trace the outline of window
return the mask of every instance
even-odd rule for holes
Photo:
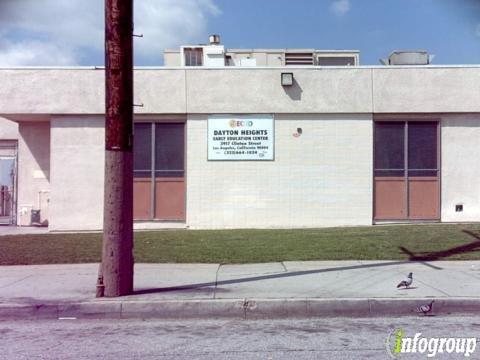
[[[408,125],[408,176],[437,176],[437,123],[427,122],[410,122]]]
[[[201,48],[184,48],[184,54],[185,66],[202,66],[203,64],[203,49]]]
[[[439,155],[438,150],[439,146],[438,137],[439,128],[438,121],[377,121],[375,125],[374,173],[375,177],[374,200],[374,220],[437,220],[440,216]]]
[[[151,177],[152,166],[151,162],[152,158],[152,153],[151,149],[152,145],[152,124],[148,123],[134,124],[134,177]]]
[[[155,177],[184,177],[184,123],[173,123],[171,124],[157,124],[155,131]]]
[[[408,176],[436,176],[438,171],[437,156],[437,122],[408,122],[408,126],[406,122],[376,122],[375,127],[375,176],[403,176],[406,166],[408,169]],[[405,139],[408,136],[407,147],[405,147]],[[408,156],[407,163],[404,162]]]
[[[135,123],[134,129],[134,220],[185,220],[185,193],[184,170],[184,123]]]
[[[404,126],[404,122],[377,122],[375,125],[375,176],[404,176],[405,158],[404,153],[405,149]]]

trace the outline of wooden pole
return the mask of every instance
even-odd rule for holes
[[[111,297],[126,295],[133,293],[133,155],[132,151],[133,89],[133,0],[105,0],[105,66],[106,100],[105,137],[106,150],[105,155],[104,224],[102,256],[102,262],[98,280],[103,289],[97,291],[97,295]]]

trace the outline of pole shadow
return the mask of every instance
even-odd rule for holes
[[[404,247],[398,247],[401,251],[409,256],[409,261],[432,261],[439,260],[453,256],[453,255],[465,253],[469,252],[480,251],[480,236],[471,231],[467,230],[461,230],[465,233],[477,240],[467,244],[462,245],[448,249],[435,252],[423,252],[417,254],[411,251]]]
[[[442,268],[420,261],[403,260],[401,261],[394,261],[366,264],[338,267],[321,269],[307,270],[282,273],[234,279],[212,282],[201,283],[178,286],[160,288],[144,289],[134,291],[132,295],[141,295],[186,290],[193,290],[208,287],[215,287],[225,285],[276,279],[286,278],[306,275],[317,274],[332,272],[354,270],[359,269],[383,267],[408,264],[415,262],[428,266],[436,270],[442,270]]]

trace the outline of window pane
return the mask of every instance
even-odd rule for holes
[[[173,123],[167,124],[157,123],[156,126],[155,153],[155,172],[157,177],[164,176],[183,176],[184,166],[184,123]]]
[[[185,62],[185,66],[202,66],[203,60],[203,52],[201,48],[197,48],[191,49],[185,48],[184,50]]]
[[[155,176],[158,177],[183,177],[184,175],[184,171],[182,170],[177,170],[179,171],[173,170],[158,170],[160,171],[155,171]]]
[[[409,170],[408,172],[408,176],[413,177],[417,176],[418,177],[422,177],[420,176],[426,177],[437,176],[437,170]]]
[[[134,168],[135,171],[151,171],[151,124],[134,124]]]
[[[392,170],[400,170],[404,169],[404,122],[375,122],[375,169]],[[398,176],[397,175],[390,175],[382,175],[385,176]]]
[[[404,170],[375,170],[375,176],[382,177],[403,177],[404,175]]]
[[[151,170],[147,171],[136,171],[135,169],[134,173],[134,177],[137,178],[150,178],[151,180],[152,173],[151,175]]]
[[[429,169],[437,169],[437,122],[410,122],[408,126],[408,164],[410,170]],[[427,172],[419,172],[417,176],[432,176],[427,174]],[[425,173],[425,175],[420,175],[420,173]]]

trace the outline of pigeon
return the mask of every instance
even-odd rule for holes
[[[422,312],[424,315],[425,316],[432,311],[433,307],[434,300],[433,300],[428,304],[424,304],[414,310],[419,313]]]
[[[414,273],[410,272],[405,280],[401,281],[397,286],[397,288],[399,288],[403,286],[406,288],[407,288],[412,284],[413,280],[413,274]]]

